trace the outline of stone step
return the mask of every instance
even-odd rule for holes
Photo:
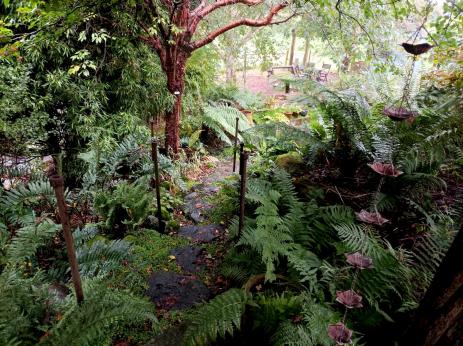
[[[188,245],[181,247],[175,248],[171,250],[170,255],[175,256],[176,263],[181,267],[183,271],[193,274],[202,271],[205,267],[202,256],[204,252],[204,248],[197,246]]]
[[[148,289],[146,293],[158,308],[166,310],[177,309],[185,309],[193,306],[197,303],[208,300],[210,293],[208,288],[202,282],[192,275],[183,275],[173,272],[166,272],[162,271],[153,273],[148,280]]]
[[[211,242],[218,237],[224,234],[226,228],[222,225],[216,224],[211,224],[207,225],[194,225],[184,226],[179,229],[178,235],[186,238],[194,242],[205,243]]]

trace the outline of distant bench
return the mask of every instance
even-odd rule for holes
[[[267,70],[268,75],[267,77],[274,75],[274,70],[280,69],[281,70],[287,70],[293,74],[294,75],[298,75],[300,74],[300,70],[298,66],[292,65],[288,65],[290,66],[274,66]]]

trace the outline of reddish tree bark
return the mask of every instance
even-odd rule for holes
[[[198,7],[190,10],[191,0],[186,0],[179,2],[175,0],[160,0],[163,8],[158,8],[152,0],[144,0],[145,8],[151,18],[160,18],[159,14],[162,10],[170,15],[168,21],[157,21],[153,28],[144,23],[139,21],[146,34],[140,38],[158,54],[167,79],[167,88],[174,97],[173,109],[166,113],[166,127],[165,132],[166,148],[174,154],[178,153],[179,145],[179,130],[181,107],[185,84],[185,74],[186,64],[193,51],[206,45],[225,32],[242,25],[247,26],[258,27],[281,23],[290,19],[294,14],[278,21],[273,21],[274,17],[282,10],[290,4],[285,0],[281,3],[273,6],[265,17],[258,19],[243,18],[235,20],[224,26],[208,34],[204,38],[193,41],[193,36],[196,31],[201,20],[219,8],[241,4],[252,6],[262,4],[264,0],[218,0],[208,5],[208,0],[202,0]],[[154,29],[156,33],[152,34]]]

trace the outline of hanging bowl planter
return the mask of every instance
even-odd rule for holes
[[[353,331],[349,329],[341,322],[337,322],[339,323],[329,325],[328,328],[328,334],[331,339],[335,341],[337,345],[343,345],[351,342],[352,335]]]
[[[394,106],[390,107],[384,108],[383,113],[384,115],[389,117],[391,120],[396,121],[410,120],[414,118],[418,115],[417,112],[409,110],[405,108],[401,107],[392,107]]]
[[[336,294],[336,301],[345,306],[349,309],[356,308],[361,308],[363,307],[362,302],[362,296],[361,296],[354,291],[352,290],[349,290],[345,291],[337,291]]]
[[[374,163],[368,165],[369,167],[377,173],[386,176],[393,177],[397,177],[404,173],[403,172],[395,168],[393,164],[382,163],[378,162],[374,162]]]
[[[359,211],[361,212],[355,213],[358,220],[366,223],[381,226],[386,223],[390,221],[389,220],[381,216],[381,214],[377,212],[369,212],[365,210],[363,210]]]
[[[416,44],[412,44],[404,42],[401,45],[405,50],[408,53],[417,56],[425,53],[429,51],[429,50],[434,47],[428,43]]]
[[[353,266],[360,269],[369,269],[373,268],[373,260],[369,257],[364,255],[359,252],[354,252],[356,253],[347,254],[346,257],[346,262]]]

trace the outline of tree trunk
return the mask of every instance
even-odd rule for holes
[[[417,311],[414,322],[408,331],[405,336],[404,345],[416,346],[453,345],[461,345],[463,338],[463,263],[462,259],[463,247],[463,227],[456,236],[448,252],[444,258],[436,274]]]
[[[175,155],[178,153],[180,145],[180,119],[182,107],[182,99],[185,83],[185,69],[188,56],[178,51],[174,50],[168,52],[163,67],[166,73],[167,79],[167,85],[169,92],[174,96],[174,103],[172,109],[166,113],[165,136],[165,145],[167,152]]]
[[[180,145],[180,132],[179,134],[180,126],[180,116],[182,104],[182,94],[178,95],[174,95],[175,98],[174,103],[172,110],[166,113],[165,134],[165,145],[167,152],[171,151],[170,152],[177,155]]]
[[[294,57],[296,41],[296,30],[294,29],[293,28],[291,32],[292,36],[291,45],[289,59],[289,65],[293,65],[294,63]]]
[[[304,51],[303,60],[302,64],[304,68],[307,66],[308,59],[309,45],[309,40],[306,36],[305,40],[305,44]]]
[[[236,78],[235,63],[235,59],[233,55],[231,54],[230,54],[225,58],[226,76],[226,81],[227,83],[236,84]]]

